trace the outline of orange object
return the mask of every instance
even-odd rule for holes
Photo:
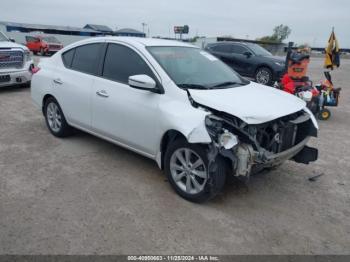
[[[288,76],[294,79],[300,79],[306,76],[307,71],[309,62],[310,61],[309,58],[305,58],[298,62],[290,61],[288,63]]]

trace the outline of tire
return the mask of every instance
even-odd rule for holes
[[[44,110],[44,114],[46,122],[46,124],[48,128],[51,133],[52,134],[57,137],[66,137],[72,134],[73,130],[74,129],[70,126],[69,126],[61,109],[61,108],[56,100],[52,97],[50,97],[45,101]]]
[[[192,144],[183,139],[178,139],[168,146],[165,156],[165,171],[168,179],[172,187],[180,196],[189,201],[198,203],[206,201],[216,196],[222,189],[225,183],[226,175],[226,163],[222,157],[217,157],[216,161],[217,167],[211,174],[210,178],[208,178],[208,164],[207,151],[205,146],[197,144]],[[184,166],[186,166],[180,162],[190,163],[185,171]],[[189,161],[186,161],[186,152],[190,152],[188,157]],[[178,155],[182,156],[181,162]],[[193,167],[195,163],[197,167]]]
[[[321,120],[328,120],[330,118],[331,114],[330,110],[326,109],[327,108],[322,108],[324,109],[321,109],[318,115],[318,119]]]
[[[45,56],[45,52],[43,48],[40,49],[40,54],[41,56]]]
[[[270,68],[266,67],[261,67],[257,69],[254,76],[256,82],[260,84],[271,86],[272,86],[274,81],[273,78],[273,74]]]

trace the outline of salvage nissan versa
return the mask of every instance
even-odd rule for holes
[[[74,127],[82,130],[134,151],[155,160],[160,168],[165,170],[171,185],[178,194],[187,200],[199,202],[212,198],[222,189],[226,176],[234,176],[246,180],[252,174],[264,168],[274,167],[289,159],[306,164],[317,159],[317,150],[306,145],[311,136],[316,137],[318,126],[314,117],[301,99],[282,91],[251,82],[241,77],[229,67],[212,55],[191,45],[174,41],[139,38],[105,37],[86,40],[68,46],[40,64],[40,70],[33,76],[31,93],[34,102],[41,108],[46,120],[47,127],[54,136],[61,137],[69,135]]]

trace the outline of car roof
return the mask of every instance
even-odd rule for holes
[[[229,44],[239,44],[244,45],[253,44],[255,43],[250,43],[238,41],[219,41],[221,42],[209,43],[208,46],[220,45]]]
[[[107,36],[105,37],[94,37],[90,38],[87,40],[82,40],[86,43],[90,42],[95,42],[100,40],[103,41],[107,40],[108,41],[118,41],[128,43],[134,45],[138,45],[140,44],[144,46],[175,46],[192,47],[196,47],[196,46],[186,43],[178,41],[172,40],[161,39],[153,38],[130,37],[116,36]]]
[[[39,35],[35,35],[31,37],[41,38],[49,37],[53,37],[57,38],[55,36],[45,35],[41,34]],[[32,35],[27,35],[30,36]]]

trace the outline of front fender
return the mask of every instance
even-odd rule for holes
[[[211,113],[198,108],[194,108],[193,106],[188,103],[180,102],[176,101],[172,101],[168,103],[164,103],[160,105],[160,109],[162,113],[162,129],[163,134],[169,130],[176,130],[183,134],[187,139],[189,143],[210,143],[212,142],[211,138],[208,133],[205,126],[205,116]]]

